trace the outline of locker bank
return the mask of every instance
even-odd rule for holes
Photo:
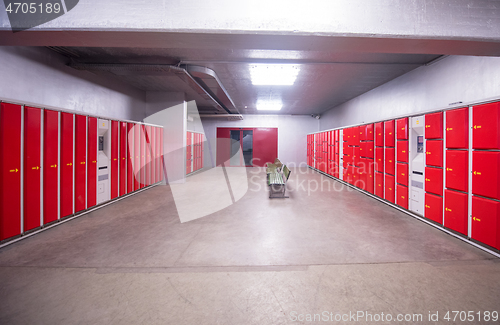
[[[499,322],[500,298],[500,3],[494,1],[415,1],[404,5],[380,0],[291,2],[165,1],[140,2],[63,0],[28,3],[5,1],[0,4],[0,324],[263,324],[382,323],[409,324],[494,324]]]

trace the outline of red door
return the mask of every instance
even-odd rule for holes
[[[60,190],[60,213],[62,218],[73,214],[73,177],[74,165],[73,159],[74,149],[73,145],[74,127],[74,115],[69,113],[61,112],[61,136],[60,140],[61,146]]]
[[[83,211],[86,207],[86,171],[87,137],[87,117],[80,115],[75,115],[75,212]]]
[[[93,117],[88,117],[88,142],[87,177],[87,207],[89,208],[95,206],[97,202],[97,148],[98,150],[97,143],[98,139],[97,132],[97,118]]]
[[[41,210],[40,205],[40,194],[41,172],[42,168],[41,161],[41,108],[24,107],[24,112],[24,198],[24,231],[30,230],[41,226],[40,221]]]
[[[445,190],[445,209],[444,226],[453,230],[461,233],[467,236],[468,230],[468,198],[467,194],[454,191],[450,190]]]
[[[110,183],[111,195],[111,199],[118,197],[119,172],[119,166],[118,159],[119,157],[118,153],[119,149],[119,121],[111,121],[111,179]]]
[[[375,123],[375,145],[378,146],[383,147],[384,145],[384,123],[382,122],[377,122],[379,123]]]
[[[434,221],[440,224],[444,223],[443,222],[443,197],[435,195],[429,193],[425,193],[425,217]]]
[[[134,168],[133,170],[135,156],[134,145],[134,127],[133,129],[134,124],[132,123],[127,123],[127,142],[128,146],[127,147],[128,151],[127,170],[127,193],[130,193],[134,191]]]
[[[20,105],[1,103],[0,108],[0,176],[0,241],[21,234],[21,198],[20,196],[21,186],[21,116],[22,110]]]
[[[58,175],[59,145],[59,112],[48,110],[44,110],[44,158],[43,169],[44,175],[43,180],[43,198],[44,224],[45,224],[58,220]]]
[[[119,128],[120,138],[120,159],[119,167],[120,171],[119,173],[120,177],[119,186],[119,195],[121,196],[127,194],[127,135],[127,122],[119,122],[120,124]]]

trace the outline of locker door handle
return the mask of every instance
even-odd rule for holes
[[[72,163],[68,163],[67,166],[72,166]]]
[[[16,168],[17,169],[13,169],[8,172],[15,173],[16,173],[20,170]]]
[[[96,163],[95,159],[93,162],[92,160],[92,163]]]
[[[478,126],[474,125],[474,129],[481,129],[481,126]]]
[[[38,170],[41,168],[38,166],[34,167],[32,167],[32,170]]]
[[[81,162],[81,164],[86,164],[86,162]]]
[[[53,165],[49,166],[52,168],[57,168],[57,164]]]

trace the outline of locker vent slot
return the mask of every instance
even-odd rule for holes
[[[416,187],[422,189],[423,189],[423,182],[419,182],[414,180],[412,180],[412,184],[411,182],[412,187]]]

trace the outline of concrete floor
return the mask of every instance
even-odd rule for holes
[[[367,196],[308,169],[293,169],[289,184],[290,198],[269,200],[263,170],[248,169],[249,188],[247,193],[233,205],[207,216],[185,223],[180,223],[170,186],[158,186],[6,247],[0,250],[0,324],[265,324],[326,323],[306,321],[307,315],[327,312],[333,323],[380,323],[361,317],[355,321],[335,321],[335,317],[360,311],[375,315],[422,314],[424,320],[392,323],[454,324],[443,319],[447,311],[475,311],[476,319],[469,324],[494,323],[477,321],[477,312],[500,311],[500,260],[486,253]],[[429,313],[439,312],[439,322],[429,322]],[[301,313],[305,321],[297,321]],[[311,192],[319,184],[320,190]]]

